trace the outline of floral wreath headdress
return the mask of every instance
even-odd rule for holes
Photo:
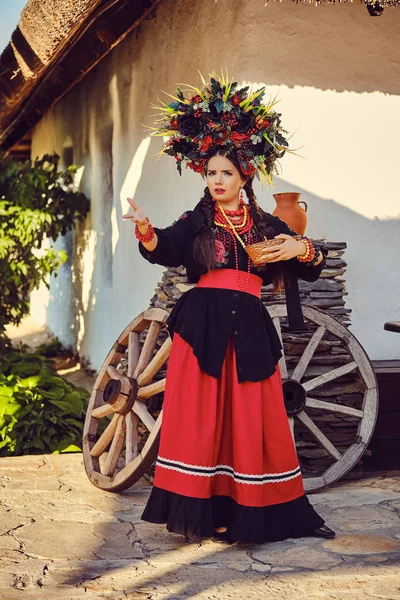
[[[164,92],[174,101],[167,104],[161,101],[161,106],[152,105],[161,117],[151,129],[151,135],[167,137],[160,152],[174,157],[180,174],[182,173],[182,163],[196,172],[204,174],[210,150],[220,147],[228,154],[234,154],[243,174],[250,177],[256,176],[271,185],[273,176],[278,174],[278,160],[289,150],[286,136],[287,132],[281,127],[280,113],[275,112],[276,98],[267,104],[261,104],[265,93],[265,87],[251,93],[248,86],[240,88],[237,82],[229,81],[227,74],[219,77],[213,72],[207,84],[201,73],[202,89],[185,84],[186,89],[177,88],[176,97]],[[191,97],[184,97],[187,92]]]

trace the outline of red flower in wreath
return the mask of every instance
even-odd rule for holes
[[[199,147],[201,153],[205,152],[212,146],[213,142],[213,138],[209,135],[206,135],[201,141]]]
[[[189,167],[190,168],[197,173],[199,173],[203,174],[205,169],[205,160],[202,159],[196,162],[190,161],[187,163]]]
[[[248,135],[244,133],[231,132],[231,139],[233,143],[234,143],[236,147],[240,147],[243,141],[247,140],[248,139]]]
[[[242,160],[240,167],[241,165],[241,170],[243,174],[249,176],[253,176],[255,173],[255,169],[246,159],[245,164]]]

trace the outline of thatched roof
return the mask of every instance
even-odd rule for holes
[[[0,148],[6,150],[16,144],[41,118],[46,111],[72,87],[133,29],[140,23],[160,0],[29,0],[22,12],[20,21],[8,45],[0,57]]]
[[[0,57],[0,149],[8,150],[22,139],[21,152],[27,152],[26,135],[52,105],[66,93],[115,46],[146,17],[161,0],[29,0],[22,12],[21,19],[8,45]],[[378,14],[382,7],[400,5],[400,0],[361,0],[366,4],[370,14]],[[313,3],[317,0],[292,0]],[[337,0],[344,2],[353,0]]]

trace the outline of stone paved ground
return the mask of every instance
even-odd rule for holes
[[[224,546],[208,541],[187,544],[182,537],[166,532],[164,527],[141,522],[140,515],[151,488],[143,480],[124,494],[114,495],[98,490],[89,483],[83,468],[81,454],[71,455],[1,458],[0,463],[1,486],[0,491],[0,600],[77,600],[84,599],[172,600],[184,598],[203,599],[333,600],[400,599],[400,476],[382,476],[354,482],[344,482],[309,497],[320,513],[338,533],[338,538],[329,541],[307,538],[262,545]]]

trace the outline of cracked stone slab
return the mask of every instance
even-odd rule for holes
[[[0,538],[0,573],[7,569],[13,565],[17,565],[23,560],[28,558],[24,553],[20,551],[22,545],[11,535],[1,535]]]
[[[7,535],[7,534],[16,532],[18,530],[35,522],[35,520],[32,516],[32,507],[29,515],[21,515],[18,511],[8,507],[4,507],[4,504],[0,502],[1,509],[0,516],[0,536]]]
[[[394,509],[389,506],[382,505],[372,506],[360,505],[356,507],[350,507],[346,506],[330,512],[329,519],[329,524],[334,530],[337,526],[343,531],[366,531],[380,529],[388,529],[392,528],[398,531],[400,524],[400,520]]]
[[[51,470],[51,465],[47,455],[25,455],[27,456],[11,457],[2,457],[0,464],[0,473],[10,473],[17,472],[36,471],[39,469],[44,469]]]
[[[6,571],[3,565],[0,574],[0,590],[3,581],[12,578],[13,582],[10,587],[20,590],[33,590],[40,589],[43,587],[47,569],[47,562],[42,560],[25,560],[22,564],[22,569],[16,569],[16,565],[9,565]],[[8,600],[8,599],[3,592],[1,597]]]
[[[113,514],[117,504],[114,498],[110,498],[106,496],[90,497],[78,495],[72,501],[61,494],[56,501],[52,495],[44,497],[42,492],[28,492],[24,490],[19,490],[11,496],[0,492],[0,503],[7,506],[8,516],[5,523],[1,523],[4,517],[0,517],[0,531],[7,526],[9,518],[12,523],[22,522],[30,520],[35,513],[35,520],[68,521],[78,521],[84,523],[96,523],[100,521],[107,521],[118,522],[117,517]]]
[[[165,525],[158,525],[142,521],[135,524],[135,529],[140,540],[142,540],[146,547],[148,552],[156,551],[157,552],[161,551],[165,552],[166,550],[171,551],[178,550],[182,548],[188,548],[192,545],[186,542],[183,536],[167,532]]]
[[[54,558],[88,559],[96,557],[105,558],[111,555],[115,557],[132,558],[142,557],[142,552],[133,545],[136,540],[136,534],[132,527],[129,523],[112,523],[91,525],[84,523],[65,521],[59,521],[55,522],[49,521],[36,522],[29,527],[19,531],[17,539],[24,543],[26,552],[32,556],[44,558]]]
[[[394,539],[373,534],[352,534],[348,535],[343,535],[332,540],[328,540],[323,544],[324,548],[336,553],[350,555],[361,555],[380,554],[388,552],[393,552],[400,549],[400,540]]]
[[[375,480],[367,480],[367,484],[364,480],[359,481],[356,486],[353,482],[348,482],[314,493],[308,495],[310,501],[313,506],[325,516],[329,510],[344,507],[357,507],[361,505],[374,504],[378,504],[390,500],[398,499],[400,492],[400,477],[389,477],[387,483],[383,479]]]
[[[54,560],[49,566],[47,577],[48,582],[57,586],[66,589],[70,586],[77,586],[86,587],[91,582],[100,579],[104,581],[108,578],[113,581],[118,580],[120,586],[128,580],[134,578],[139,570],[142,574],[147,566],[146,560],[140,559],[105,559],[88,561],[78,560]]]
[[[173,551],[165,552],[159,550],[150,552],[149,564],[155,567],[161,567],[179,565],[193,565],[197,567],[213,569],[230,569],[241,572],[249,571],[254,560],[247,553],[245,547],[235,545],[219,544],[209,540],[199,543],[182,544]]]
[[[338,565],[342,561],[339,557],[329,554],[322,549],[312,548],[307,548],[302,551],[298,546],[278,553],[269,551],[266,549],[259,549],[252,552],[254,558],[265,564],[271,565],[272,569],[278,570],[298,568],[314,570],[324,569],[328,569]]]

